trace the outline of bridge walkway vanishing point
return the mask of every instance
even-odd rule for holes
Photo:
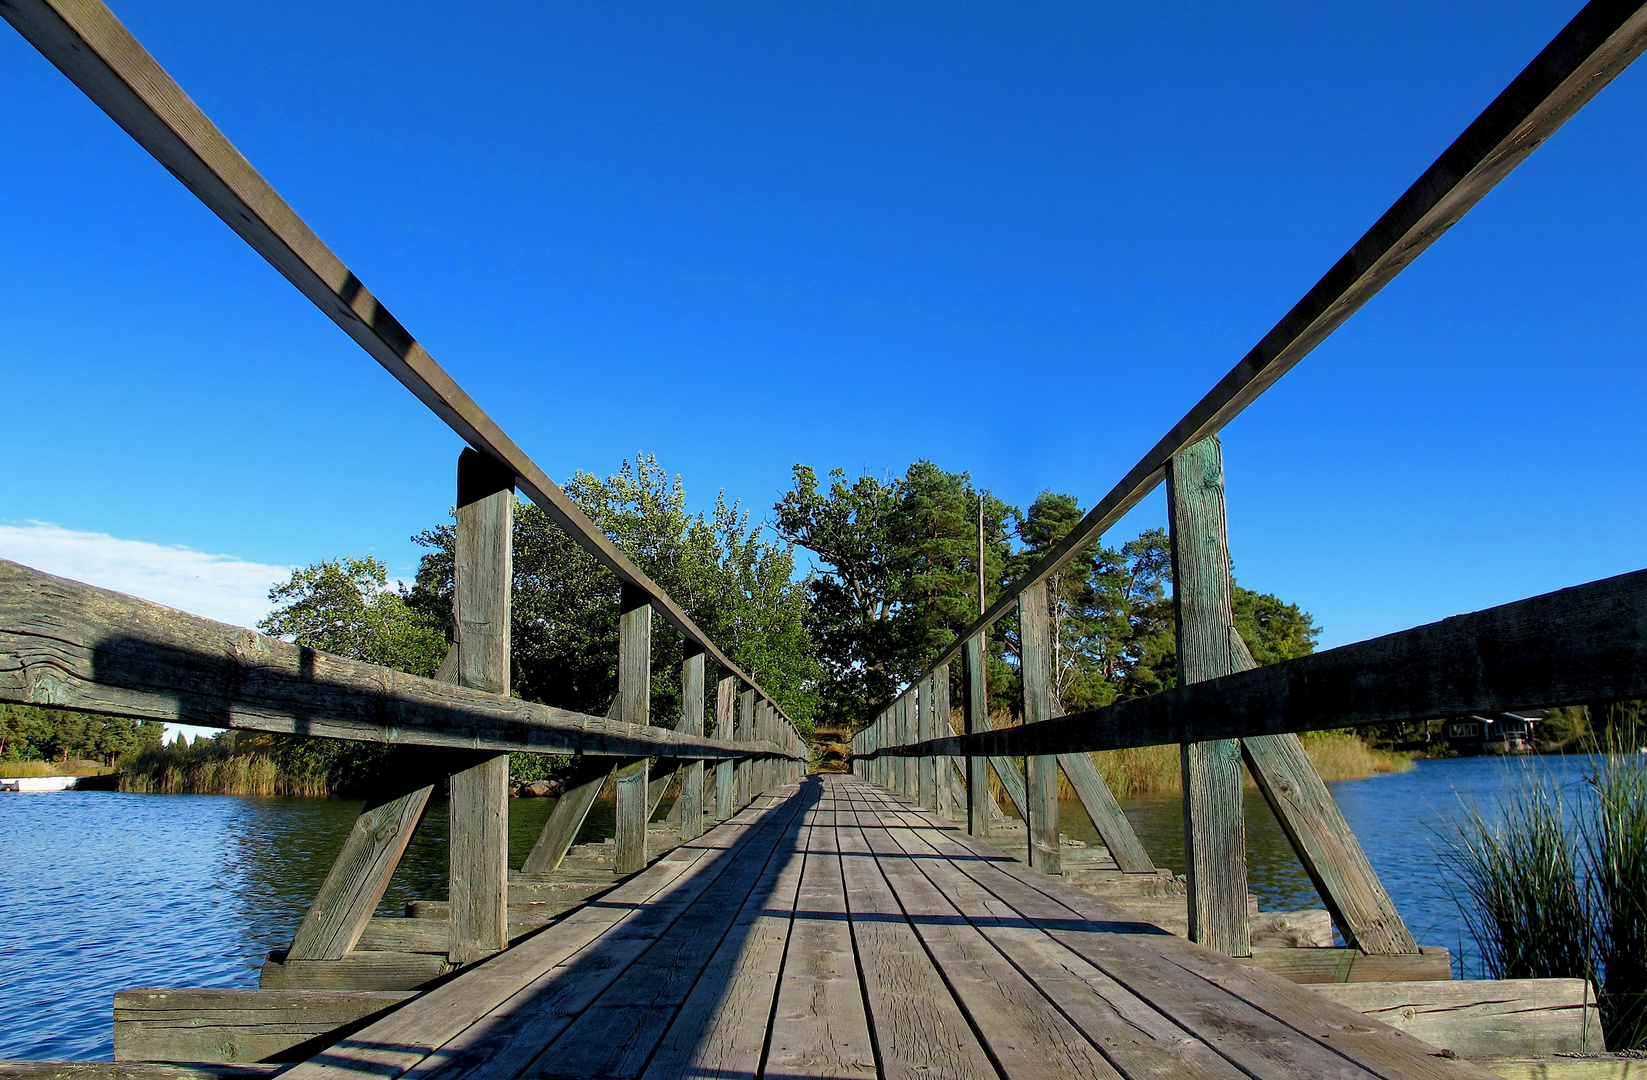
[[[776,789],[718,828],[680,846],[616,889],[285,1072],[290,1080],[374,1077],[987,1077],[1437,1077],[1462,1078],[1487,1074],[1292,982],[1169,935],[1115,906],[1001,855],[939,818],[849,776],[813,776]]]
[[[977,598],[983,611],[875,716],[852,717],[852,777],[807,777],[808,747],[779,699],[729,656],[484,412],[279,195],[100,0],[0,0],[4,19],[458,436],[451,651],[433,679],[336,656],[0,560],[0,700],[223,728],[367,741],[390,747],[382,796],[366,805],[287,949],[264,966],[260,990],[133,989],[115,998],[117,1063],[0,1063],[0,1076],[201,1077],[288,1071],[292,1076],[988,1076],[1459,1077],[1487,1075],[1419,1038],[1469,1056],[1517,1051],[1541,1056],[1524,1070],[1493,1063],[1499,1076],[1626,1076],[1627,1061],[1575,1072],[1561,1053],[1599,1050],[1594,991],[1583,979],[1450,981],[1443,953],[1416,942],[1300,744],[1298,732],[1647,697],[1647,570],[1625,574],[1259,668],[1233,625],[1220,430],[1377,293],[1647,48],[1647,0],[1591,0],[1288,312],[1031,570]],[[1047,582],[1164,481],[1166,485],[1179,675],[1175,689],[1065,716],[1056,695]],[[614,700],[599,716],[512,696],[513,512],[519,490],[609,573],[617,636]],[[1346,946],[1263,950],[1251,916],[1241,789],[1244,771],[1258,783]],[[1154,865],[1088,754],[1172,743],[1182,748],[1186,861],[1182,882]],[[448,895],[389,920],[376,909],[435,791],[449,792]],[[573,774],[523,866],[508,863],[509,753],[577,755]],[[1024,721],[995,730],[986,676],[992,627],[1015,616],[1022,700],[993,702]],[[653,616],[680,640],[678,715],[653,709]],[[1068,779],[1105,848],[1076,856],[1059,831],[1059,773]],[[611,844],[577,845],[596,798],[615,792]],[[678,824],[651,821],[672,777],[680,777]],[[993,836],[1023,850],[1028,867],[984,845]]]

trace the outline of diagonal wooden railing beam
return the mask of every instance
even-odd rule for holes
[[[707,637],[672,599],[614,545],[425,350],[262,177],[100,0],[0,0],[0,15],[302,293],[473,448],[492,457],[516,475],[518,488],[621,581],[646,593],[663,619],[767,700],[772,699]]]
[[[966,641],[1014,610],[1019,593],[1069,564],[1163,481],[1167,464],[1180,450],[1216,433],[1301,360],[1389,282],[1647,48],[1647,3],[1594,1],[1585,6],[1288,313],[1033,568],[1010,583],[979,618],[962,632],[921,677],[959,657]]]
[[[1038,723],[869,751],[869,756],[974,755],[1047,755],[1410,722],[1476,713],[1553,707],[1647,697],[1647,569],[1420,626],[1417,628]]]
[[[307,735],[381,743],[500,751],[701,759],[796,755],[772,742],[730,742],[565,710],[433,680],[287,643],[278,639],[0,560],[0,700],[220,728]]]

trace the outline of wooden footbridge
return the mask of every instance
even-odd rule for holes
[[[466,442],[456,477],[455,643],[435,680],[328,655],[9,563],[0,563],[0,699],[218,727],[371,741],[396,747],[397,789],[364,810],[287,949],[269,958],[259,990],[132,989],[115,998],[115,1064],[2,1063],[0,1075],[390,1077],[1450,1077],[1625,1075],[1627,1064],[1547,1054],[1600,1050],[1591,990],[1580,981],[1452,982],[1445,952],[1416,943],[1297,740],[1303,731],[1647,696],[1647,570],[1258,668],[1233,626],[1218,431],[1465,213],[1647,46],[1647,7],[1597,0],[1585,7],[1281,321],[1126,475],[1040,564],[1001,593],[894,702],[859,723],[851,775],[806,775],[807,747],[777,701],[712,643],[453,381],[257,173],[99,0],[0,0],[0,15]],[[1168,486],[1180,671],[1177,689],[1081,714],[1055,715],[1045,582],[1164,479]],[[621,582],[616,700],[602,717],[510,697],[511,532],[517,490],[536,503]],[[1183,747],[1187,864],[1182,878],[1156,866],[1091,763],[1090,750],[1176,743]],[[1258,914],[1248,896],[1241,791],[1243,769],[1254,777],[1318,889],[1325,913]],[[522,867],[508,865],[507,753],[575,753],[582,764]],[[449,895],[379,915],[387,883],[439,786],[450,791]],[[1020,628],[1024,725],[991,731],[983,636],[1008,615]],[[660,719],[651,704],[653,615],[685,640],[680,716]],[[1058,775],[1066,776],[1104,843],[1088,849],[1060,835]],[[614,837],[579,837],[607,785],[615,791]]]

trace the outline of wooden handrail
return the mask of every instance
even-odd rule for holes
[[[1134,507],[1163,480],[1168,463],[1180,450],[1216,433],[1300,361],[1410,263],[1647,48],[1647,2],[1591,0],[1405,192],[1249,352],[1035,566],[1009,584],[980,617],[966,628],[911,685],[959,657],[966,642],[1012,611],[1020,592],[1062,569]]]
[[[0,13],[34,46],[192,192],[467,443],[514,473],[519,489],[622,582],[645,592],[661,616],[726,670],[770,700],[751,677],[728,659],[670,596],[633,563],[451,377],[277,193],[100,0],[4,0]]]
[[[1416,721],[1477,713],[1647,697],[1647,569],[1443,620],[1397,633],[1034,724],[869,750],[867,756],[975,755],[1051,755]]]
[[[212,727],[318,736],[383,743],[501,751],[715,759],[761,756],[798,757],[794,750],[771,742],[728,741],[583,714],[433,680],[291,644],[278,639],[0,560],[0,700]]]

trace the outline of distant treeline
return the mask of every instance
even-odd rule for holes
[[[113,766],[120,758],[160,746],[164,725],[157,721],[101,716],[21,704],[0,703],[0,761],[47,761],[94,760]]]

